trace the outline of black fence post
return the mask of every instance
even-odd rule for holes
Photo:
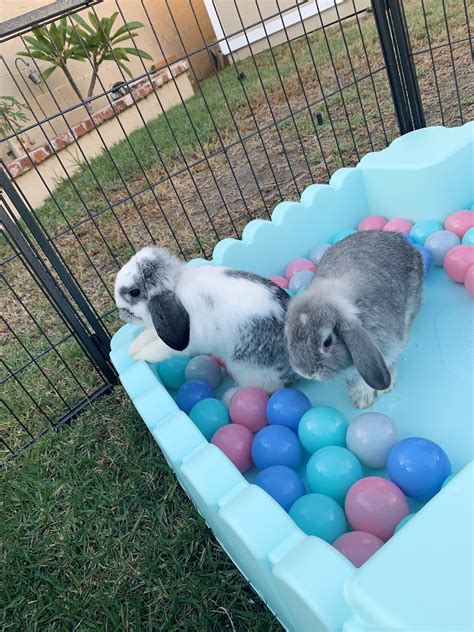
[[[426,123],[415,67],[413,62],[411,48],[405,16],[400,0],[372,0],[372,6],[380,42],[385,62],[395,110],[401,135],[402,134],[425,127]]]

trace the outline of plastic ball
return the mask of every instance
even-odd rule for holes
[[[345,501],[345,509],[347,518],[353,529],[370,533],[385,541],[391,537],[397,524],[409,513],[407,501],[403,493],[394,483],[380,477],[367,477],[356,482],[348,492]]]
[[[323,243],[324,244],[319,244],[314,247],[309,256],[310,260],[317,265],[319,265],[319,263],[325,253],[331,246],[331,244]]]
[[[196,403],[204,399],[211,398],[215,398],[215,393],[213,388],[206,382],[198,380],[191,380],[184,383],[179,389],[176,395],[176,403],[181,410],[188,414]]]
[[[380,413],[364,413],[355,418],[350,424],[347,431],[346,440],[347,446],[359,459],[365,465],[372,468],[381,468],[386,467],[388,456],[390,451],[399,439],[397,430],[391,419]]]
[[[426,240],[424,244],[425,249],[431,254],[433,265],[442,266],[446,255],[452,249],[460,244],[460,239],[455,233],[444,230],[440,230],[430,235]]]
[[[343,414],[335,408],[322,406],[310,408],[310,409],[303,414],[298,425],[298,436],[304,448],[311,454],[324,447],[332,445],[339,446],[344,446],[348,424],[347,420]]]
[[[266,414],[269,424],[273,424],[286,426],[295,432],[297,432],[299,422],[304,413],[311,407],[311,403],[307,396],[299,390],[292,388],[285,388],[279,390],[272,394],[267,404]]]
[[[219,400],[212,398],[208,398],[200,401],[194,405],[189,414],[190,419],[192,420],[208,441],[210,441],[217,430],[223,426],[229,423],[229,415],[226,406]]]
[[[288,264],[286,268],[285,275],[289,281],[297,272],[304,271],[309,271],[314,273],[316,269],[316,266],[310,259],[301,258],[293,261]]]
[[[400,233],[400,235],[406,239],[411,245],[415,245],[415,240],[412,236],[405,233]]]
[[[339,231],[333,236],[332,240],[332,244],[335,244],[349,236],[356,233],[357,231],[353,229],[349,228],[345,229],[343,229]]]
[[[444,268],[449,277],[454,281],[459,283],[463,283],[468,269],[474,264],[474,246],[464,245],[460,245],[449,251],[444,260]]]
[[[451,473],[451,465],[448,457],[444,450],[437,444],[427,439],[415,437],[402,440],[393,447],[389,455],[387,466],[389,477],[407,496],[423,502],[428,501],[439,491],[443,482]]]
[[[376,536],[362,531],[351,531],[340,536],[332,545],[358,568],[364,564],[373,554],[383,546],[384,542]]]
[[[431,219],[427,219],[418,222],[414,224],[410,231],[410,235],[418,245],[423,245],[428,237],[435,232],[443,230],[443,224],[436,220]]]
[[[432,262],[432,258],[429,252],[425,247],[418,244],[414,244],[414,248],[419,251],[422,256],[424,273],[426,275],[429,271],[431,267]]]
[[[277,502],[287,511],[289,510],[296,500],[305,494],[305,489],[304,484],[300,476],[292,469],[284,466],[276,465],[267,468],[259,473],[255,479],[255,484],[263,489]]]
[[[395,218],[397,219],[392,219],[387,222],[383,229],[384,231],[397,232],[409,234],[414,223],[407,219],[399,218]]]
[[[233,397],[240,389],[241,388],[236,386],[230,388],[224,392],[221,398],[221,400],[228,408],[230,405],[231,401]]]
[[[238,390],[232,398],[229,408],[229,412],[232,422],[245,426],[252,432],[256,432],[267,425],[266,412],[266,408],[269,397],[267,393],[260,388],[250,387],[246,387]]]
[[[293,504],[289,512],[290,516],[300,529],[308,535],[316,536],[329,543],[333,542],[347,531],[348,525],[342,509],[332,498],[316,493],[312,493],[301,497]]]
[[[198,380],[206,382],[215,389],[218,386],[222,379],[222,370],[218,362],[214,358],[209,355],[199,355],[192,358],[188,363],[186,367],[185,374],[186,380]]]
[[[297,294],[291,290],[287,289],[285,290],[290,297],[291,298],[295,296]]]
[[[302,450],[301,445],[297,436],[294,432],[285,426],[272,425],[262,429],[255,435],[252,446],[252,456],[255,466],[261,470],[274,465],[282,465],[296,470],[300,466],[302,458]]]
[[[474,212],[470,210],[459,210],[449,215],[445,222],[445,228],[455,233],[458,237],[462,238],[469,229],[474,227]]]
[[[374,230],[382,230],[386,224],[388,220],[384,217],[380,215],[371,215],[366,217],[359,223],[358,228],[359,231]]]
[[[462,244],[465,245],[474,245],[474,228],[471,228],[467,230],[462,239]]]
[[[219,365],[221,367],[224,369],[226,369],[226,364],[224,360],[217,355],[212,353],[211,356]]]
[[[415,514],[414,513],[410,513],[412,514],[409,514],[400,521],[397,525],[394,531],[394,534],[398,532],[401,529],[413,518]]]
[[[280,276],[274,276],[270,277],[271,281],[283,289],[287,289],[289,284],[288,280],[284,277]]]
[[[223,426],[215,432],[212,438],[212,444],[216,445],[230,460],[242,474],[246,472],[253,466],[251,455],[251,448],[253,437],[252,433],[245,427],[238,424],[231,423]]]
[[[309,460],[306,467],[306,478],[311,491],[329,496],[341,504],[343,503],[347,493],[354,483],[362,478],[363,474],[362,466],[355,455],[345,448],[338,446],[327,446],[314,453]]]
[[[306,285],[302,285],[295,294],[295,296],[299,296],[305,292],[307,288],[307,286]]]
[[[474,265],[469,267],[466,273],[464,280],[464,284],[467,291],[473,296],[474,296]]]
[[[315,274],[309,271],[302,270],[293,275],[289,283],[289,289],[297,293],[301,288],[306,286],[312,279]]]
[[[441,489],[445,487],[448,484],[455,478],[455,474],[450,474],[444,481],[441,486]]]
[[[183,385],[186,380],[185,375],[185,370],[190,358],[186,356],[179,355],[175,355],[157,365],[158,374],[164,386],[169,389],[178,389]]]

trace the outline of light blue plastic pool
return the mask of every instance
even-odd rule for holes
[[[410,344],[398,366],[399,380],[394,392],[377,400],[373,409],[393,417],[403,436],[424,436],[440,443],[450,457],[456,477],[362,567],[356,570],[337,550],[318,538],[306,536],[264,491],[251,484],[252,472],[246,479],[215,446],[210,445],[161,384],[154,366],[132,360],[126,351],[139,330],[127,324],[113,337],[111,357],[122,383],[182,485],[230,557],[287,629],[311,632],[322,629],[351,631],[372,630],[473,631],[473,546],[474,358],[474,303],[464,287],[449,280],[442,269],[434,267],[427,278],[424,305],[416,321]],[[299,202],[283,202],[276,207],[271,222],[255,220],[246,227],[241,241],[224,240],[215,247],[213,263],[270,275],[282,273],[288,261],[308,254],[315,244],[328,241],[340,228],[355,227],[362,218],[371,213],[417,220],[432,218],[444,220],[450,212],[470,207],[474,200],[474,122],[458,128],[435,127],[417,131],[396,140],[384,151],[367,155],[356,168],[336,171],[329,185],[310,185]],[[303,382],[297,386],[307,393],[314,405],[335,406],[351,419],[360,413],[348,402],[342,381],[327,383]]]

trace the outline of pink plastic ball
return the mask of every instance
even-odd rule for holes
[[[316,272],[316,266],[313,262],[308,259],[302,258],[293,261],[288,264],[286,268],[285,275],[289,281],[296,273],[304,270],[305,271]]]
[[[383,228],[384,231],[399,232],[409,234],[413,224],[410,220],[401,218],[396,218],[398,219],[393,219],[388,221]]]
[[[280,276],[274,276],[270,277],[271,281],[283,289],[287,289],[289,284],[289,280],[284,277]]]
[[[251,448],[253,436],[249,429],[239,424],[232,423],[219,428],[213,436],[211,442],[215,445],[225,454],[241,473],[248,471],[253,465],[251,454]]]
[[[359,231],[372,230],[382,230],[386,225],[388,220],[384,217],[380,215],[371,215],[366,217],[359,223],[358,228]]]
[[[453,232],[457,235],[462,239],[464,235],[470,228],[474,227],[474,212],[469,210],[460,210],[449,215],[445,222],[445,229]]]
[[[474,263],[474,246],[468,245],[459,245],[450,250],[445,257],[444,262],[444,268],[449,277],[454,281],[463,284],[468,270]]]
[[[469,293],[473,296],[474,296],[474,265],[473,265],[468,268],[468,269],[465,276],[464,283],[465,287]]]
[[[232,398],[229,409],[229,414],[232,422],[246,427],[252,432],[256,432],[267,425],[266,408],[269,397],[262,389],[253,387],[246,387],[238,390]]]
[[[383,546],[384,542],[376,536],[362,531],[354,531],[345,533],[335,540],[333,546],[358,568],[363,564],[378,550]]]
[[[385,541],[391,537],[397,524],[409,513],[407,502],[403,492],[393,483],[383,478],[374,476],[361,479],[352,486],[347,494],[345,501],[345,509],[347,517],[353,529],[370,533]]]

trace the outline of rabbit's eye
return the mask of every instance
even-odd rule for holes
[[[325,350],[329,349],[329,348],[333,341],[332,336],[333,335],[330,335],[324,340],[323,345],[323,346]]]
[[[131,289],[129,293],[131,297],[135,298],[139,296],[140,296],[140,289]]]

